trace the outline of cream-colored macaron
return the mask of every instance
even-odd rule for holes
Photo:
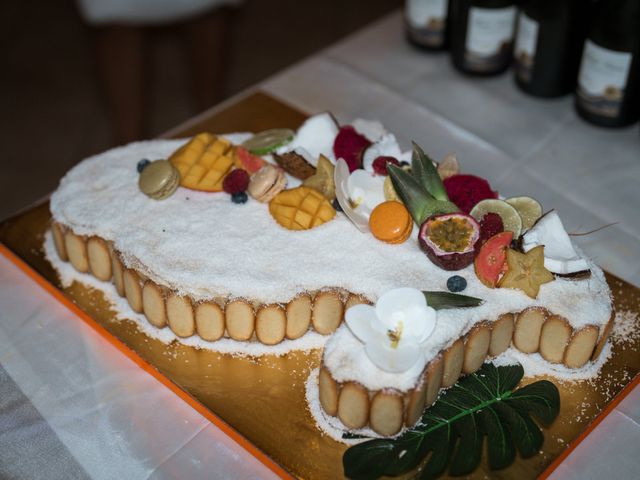
[[[286,187],[286,178],[284,172],[279,168],[269,164],[264,166],[251,176],[250,182],[248,188],[248,193],[255,199],[260,202],[265,203],[269,202]]]

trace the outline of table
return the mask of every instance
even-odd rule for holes
[[[637,126],[617,131],[602,130],[582,123],[573,112],[570,98],[548,101],[529,98],[515,89],[510,75],[489,79],[470,79],[454,72],[445,54],[427,55],[410,48],[403,39],[399,12],[255,86],[309,113],[330,109],[343,123],[358,117],[380,120],[406,146],[414,138],[437,159],[455,150],[465,170],[487,177],[505,195],[529,193],[559,211],[569,231],[590,230],[617,220],[621,223],[592,235],[578,238],[579,245],[603,267],[630,282],[640,286],[640,217],[634,211],[640,203],[640,193],[634,183],[640,176],[640,142]],[[0,260],[0,476],[67,478],[273,478],[273,474],[211,424],[77,319],[4,258]],[[554,473],[554,478],[601,478],[612,473],[623,479],[638,476],[640,469],[636,446],[640,437],[640,389],[636,388]],[[188,122],[192,126],[233,99]]]

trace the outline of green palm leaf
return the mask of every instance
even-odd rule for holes
[[[487,442],[488,461],[492,470],[508,467],[515,459],[517,450],[523,458],[530,457],[538,452],[544,440],[541,430],[530,416],[534,416],[542,423],[548,425],[558,416],[560,402],[558,390],[550,381],[542,380],[515,390],[523,375],[523,368],[519,365],[498,367],[488,363],[475,373],[463,378],[451,388],[443,393],[435,404],[425,411],[419,423],[395,439],[373,439],[349,448],[343,456],[344,473],[347,477],[355,479],[374,479],[386,475],[400,475],[420,467],[419,478],[424,479],[436,478],[448,470],[451,475],[463,475],[472,472],[480,463],[485,437]]]
[[[464,295],[450,292],[434,291],[423,291],[423,295],[424,295],[428,305],[429,306],[437,310],[442,309],[475,307],[482,304],[483,300],[479,298]]]

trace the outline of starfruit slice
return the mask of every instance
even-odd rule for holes
[[[332,201],[336,197],[334,175],[335,168],[331,161],[328,158],[321,154],[319,157],[316,169],[316,173],[304,180],[303,185],[313,188],[323,194],[328,200]]]
[[[509,288],[518,289],[522,291],[531,298],[537,298],[539,292],[540,286],[554,280],[553,274],[544,267],[544,246],[540,245],[525,253],[521,253],[512,249],[507,249],[507,260],[508,270],[500,280],[498,286],[504,288]]]

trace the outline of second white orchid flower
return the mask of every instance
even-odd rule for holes
[[[408,370],[422,357],[422,350],[421,346],[431,335],[435,329],[437,320],[437,314],[435,310],[427,305],[426,299],[421,291],[413,288],[398,288],[387,292],[379,298],[375,306],[363,305],[357,305],[348,309],[345,315],[347,325],[351,331],[365,346],[365,352],[374,365],[383,370],[394,373],[400,373]]]

